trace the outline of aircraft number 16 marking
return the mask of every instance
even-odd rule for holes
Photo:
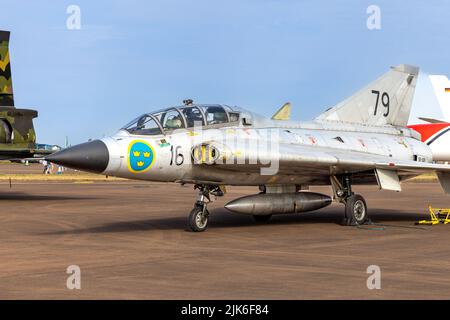
[[[386,117],[389,115],[390,107],[389,109],[390,98],[388,94],[389,93],[383,92],[381,98],[381,102],[383,106],[386,110],[383,114],[384,117]],[[377,95],[376,102],[374,110],[374,116],[377,115],[379,100],[380,95],[380,91],[375,90],[371,90],[372,93]]]
[[[182,165],[184,161],[184,155],[178,150],[182,147],[180,146],[178,146],[174,148],[174,147],[172,144],[170,151],[171,149],[171,155],[170,164],[171,166],[174,164],[178,166]]]

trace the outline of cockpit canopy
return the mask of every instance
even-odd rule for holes
[[[122,128],[131,134],[142,135],[155,135],[167,133],[177,129],[190,128],[195,126],[212,127],[220,127],[238,123],[240,116],[240,112],[225,105],[189,105],[169,108],[142,115],[131,122]]]

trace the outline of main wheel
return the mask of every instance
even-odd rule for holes
[[[253,215],[254,220],[258,223],[266,223],[270,220],[272,215],[270,214],[268,215]]]
[[[346,216],[350,224],[354,224],[355,223],[360,225],[365,223],[368,218],[368,214],[366,202],[362,196],[357,194],[354,194],[348,198],[346,204],[345,208],[346,212]]]
[[[192,231],[197,232],[201,232],[206,230],[208,223],[208,218],[209,214],[208,210],[203,211],[203,208],[200,206],[195,206],[193,210],[190,212],[189,219],[189,225]]]

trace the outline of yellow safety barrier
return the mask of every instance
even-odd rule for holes
[[[432,208],[430,204],[429,208],[430,216],[431,220],[421,220],[417,222],[417,224],[426,225],[435,225],[441,223],[446,224],[450,223],[450,208],[445,209],[443,208]]]

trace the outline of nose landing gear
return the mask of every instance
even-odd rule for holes
[[[206,208],[206,204],[196,204],[189,214],[189,225],[192,231],[197,232],[201,232],[206,230],[208,222],[209,212]]]
[[[193,189],[198,189],[198,197],[193,209],[191,211],[189,217],[189,226],[192,231],[197,232],[201,232],[206,230],[208,224],[209,212],[206,205],[212,202],[210,195],[219,196],[223,196],[224,193],[219,186],[215,185],[195,185]]]

